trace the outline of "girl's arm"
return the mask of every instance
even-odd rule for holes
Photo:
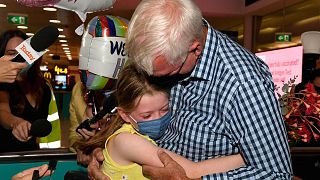
[[[135,162],[142,165],[148,165],[160,167],[164,167],[158,156],[157,152],[160,148],[153,144],[147,140],[139,136],[133,134],[127,133],[121,133],[116,136],[109,142],[107,147],[110,154],[116,162],[123,164],[129,164]],[[210,159],[196,163],[189,160],[181,156],[169,151],[165,150],[169,155],[183,167],[186,173],[189,178],[200,178],[205,175],[229,171],[240,167],[245,164],[240,154]]]
[[[163,150],[170,155],[170,157],[183,167],[188,177],[193,179],[196,178],[200,178],[205,175],[219,173],[226,172],[240,167],[245,165],[244,161],[241,155],[239,154],[225,156],[221,157],[213,158],[195,163],[179,155],[167,150]]]

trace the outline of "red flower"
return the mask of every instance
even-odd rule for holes
[[[285,83],[281,90],[285,93],[281,96],[278,92],[279,100],[280,104],[283,111],[283,115],[287,130],[290,145],[294,145],[300,142],[306,143],[315,142],[320,143],[320,95],[318,95],[312,83],[307,83],[304,90],[300,91],[299,93],[295,93],[292,89],[289,92],[288,88],[296,86],[293,84],[296,77],[294,79],[290,79],[287,83]],[[278,90],[281,88],[277,88]]]

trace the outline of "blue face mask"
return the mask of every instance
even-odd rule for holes
[[[160,138],[165,132],[170,122],[171,116],[171,111],[168,111],[165,115],[158,119],[147,121],[145,121],[137,122],[139,132],[145,135],[148,135],[151,139],[156,140]],[[130,116],[135,122],[137,120],[135,120]]]

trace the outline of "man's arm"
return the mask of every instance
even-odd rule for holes
[[[166,154],[164,150],[160,149],[158,152],[158,156],[162,163],[163,163],[164,167],[156,167],[147,165],[143,165],[142,168],[144,176],[149,177],[154,180],[180,180],[192,180],[187,177],[186,173],[182,167],[167,154]]]
[[[90,179],[95,180],[109,180],[109,178],[105,175],[103,173],[100,169],[100,165],[101,166],[104,159],[102,151],[102,148],[96,148],[92,153],[91,161],[90,162],[87,168],[88,172],[88,175]]]
[[[214,174],[203,177],[205,179],[210,179],[219,178],[223,179],[228,178],[245,179],[249,178],[258,179],[292,179],[292,168],[289,149],[286,132],[278,101],[275,97],[274,91],[270,88],[266,87],[265,83],[261,82],[249,81],[244,84],[238,84],[238,89],[232,98],[232,102],[226,111],[226,120],[233,139],[236,141],[238,147],[246,162],[246,166],[224,173]]]

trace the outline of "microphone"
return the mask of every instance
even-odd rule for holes
[[[50,122],[48,120],[44,119],[38,119],[34,121],[31,125],[30,132],[29,130],[29,135],[35,137],[44,137],[50,134],[51,130],[52,130],[52,126]]]
[[[55,169],[56,169],[57,161],[58,160],[53,159],[49,161],[48,168],[40,177],[39,172],[39,170],[35,170],[33,171],[32,180],[38,180],[42,178],[46,173],[49,169],[50,171],[50,180],[52,175],[52,174]]]
[[[57,39],[59,35],[59,32],[57,28],[53,26],[45,26],[37,32],[36,32],[34,36],[27,39],[20,44],[15,48],[18,53],[14,58],[12,61],[17,62],[23,62],[27,61],[29,63],[27,64],[32,64],[34,62],[38,59],[46,52],[45,49],[52,45]]]
[[[90,131],[91,131],[94,129],[89,126],[93,124],[94,124],[104,117],[107,113],[114,113],[114,110],[117,105],[116,97],[115,97],[114,93],[111,93],[106,99],[103,106],[103,109],[101,110],[94,116],[90,119],[87,119],[84,121],[77,127],[76,132],[80,133],[79,132],[78,129],[82,129],[84,128]]]
[[[52,171],[56,169],[57,164],[57,160],[50,160],[49,162],[48,169]]]

